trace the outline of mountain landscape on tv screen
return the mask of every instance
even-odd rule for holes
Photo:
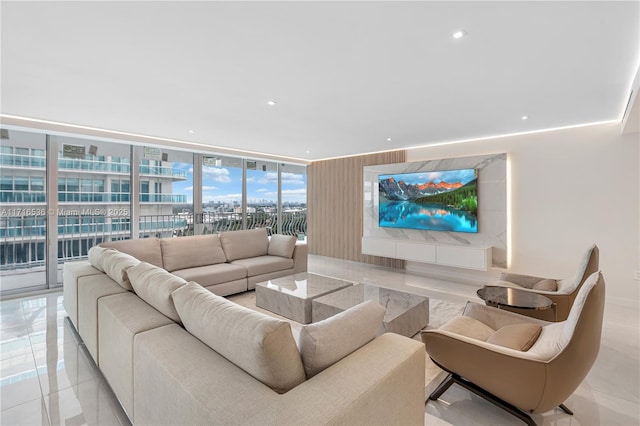
[[[390,177],[380,181],[380,195],[384,194],[385,199],[396,201],[407,200],[415,200],[420,197],[432,195],[457,189],[464,185],[460,182],[449,183],[442,180],[437,184],[432,181],[421,184],[408,184],[403,181],[396,181],[394,177]]]
[[[406,228],[430,230],[464,232],[477,232],[477,171],[473,169],[430,172],[379,176],[379,226],[386,227]]]

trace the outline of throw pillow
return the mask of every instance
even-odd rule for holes
[[[174,275],[161,268],[155,266],[145,262],[140,262],[139,264],[130,268],[127,273],[132,286],[136,294],[143,300],[169,318],[176,322],[180,323],[180,318],[175,308],[171,294],[176,289],[186,284],[185,280]]]
[[[125,253],[120,252],[116,250],[107,250],[102,253],[101,260],[104,271],[109,277],[125,289],[130,291],[133,290],[127,275],[128,269],[138,264],[139,260]]]
[[[296,237],[292,236],[276,234],[271,236],[269,240],[268,255],[284,257],[285,258],[292,258],[295,247],[296,241]]]
[[[537,282],[537,283],[533,285],[532,289],[536,290],[551,291],[557,291],[557,281],[554,279],[544,279]]]
[[[171,293],[176,309],[187,331],[240,368],[278,393],[285,393],[305,380],[304,368],[288,322],[276,319],[241,306],[213,293],[194,282],[190,282]]]
[[[345,311],[321,321],[303,326],[300,335],[299,343],[306,376],[310,378],[365,345],[376,337],[380,329],[386,310],[376,302],[369,300]]]
[[[522,323],[504,326],[493,333],[487,340],[487,342],[493,344],[521,351],[528,351],[536,341],[541,333],[542,329],[541,325],[533,324]]]

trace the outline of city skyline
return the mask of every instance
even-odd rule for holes
[[[242,202],[242,169],[237,167],[209,166],[203,166],[203,203],[216,202]],[[247,170],[247,203],[257,203],[265,200],[277,202],[277,171]],[[306,174],[300,173],[282,172],[282,202],[306,203]],[[189,163],[180,163],[174,162],[172,168],[185,172],[187,176],[186,180],[173,183],[172,193],[186,195],[188,203],[193,203],[193,165]]]

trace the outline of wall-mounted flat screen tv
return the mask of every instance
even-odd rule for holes
[[[478,221],[477,217],[478,205],[477,179],[478,175],[477,169],[463,169],[382,175],[379,176],[379,227],[405,228],[423,230],[478,233]]]

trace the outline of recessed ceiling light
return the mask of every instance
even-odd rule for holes
[[[523,120],[527,120],[529,117],[526,115],[524,115],[520,118]]]
[[[306,150],[306,152],[308,155],[311,151],[310,150]]]
[[[390,142],[392,141],[392,138],[387,138],[386,140]]]
[[[276,102],[272,100],[268,100],[270,101],[267,101],[267,103],[269,106],[273,106],[276,105]]]
[[[187,133],[194,134],[195,132],[195,130],[191,129],[187,131],[189,132]]]
[[[451,35],[454,39],[459,39],[463,37],[467,34],[465,30],[459,30],[455,32]]]

